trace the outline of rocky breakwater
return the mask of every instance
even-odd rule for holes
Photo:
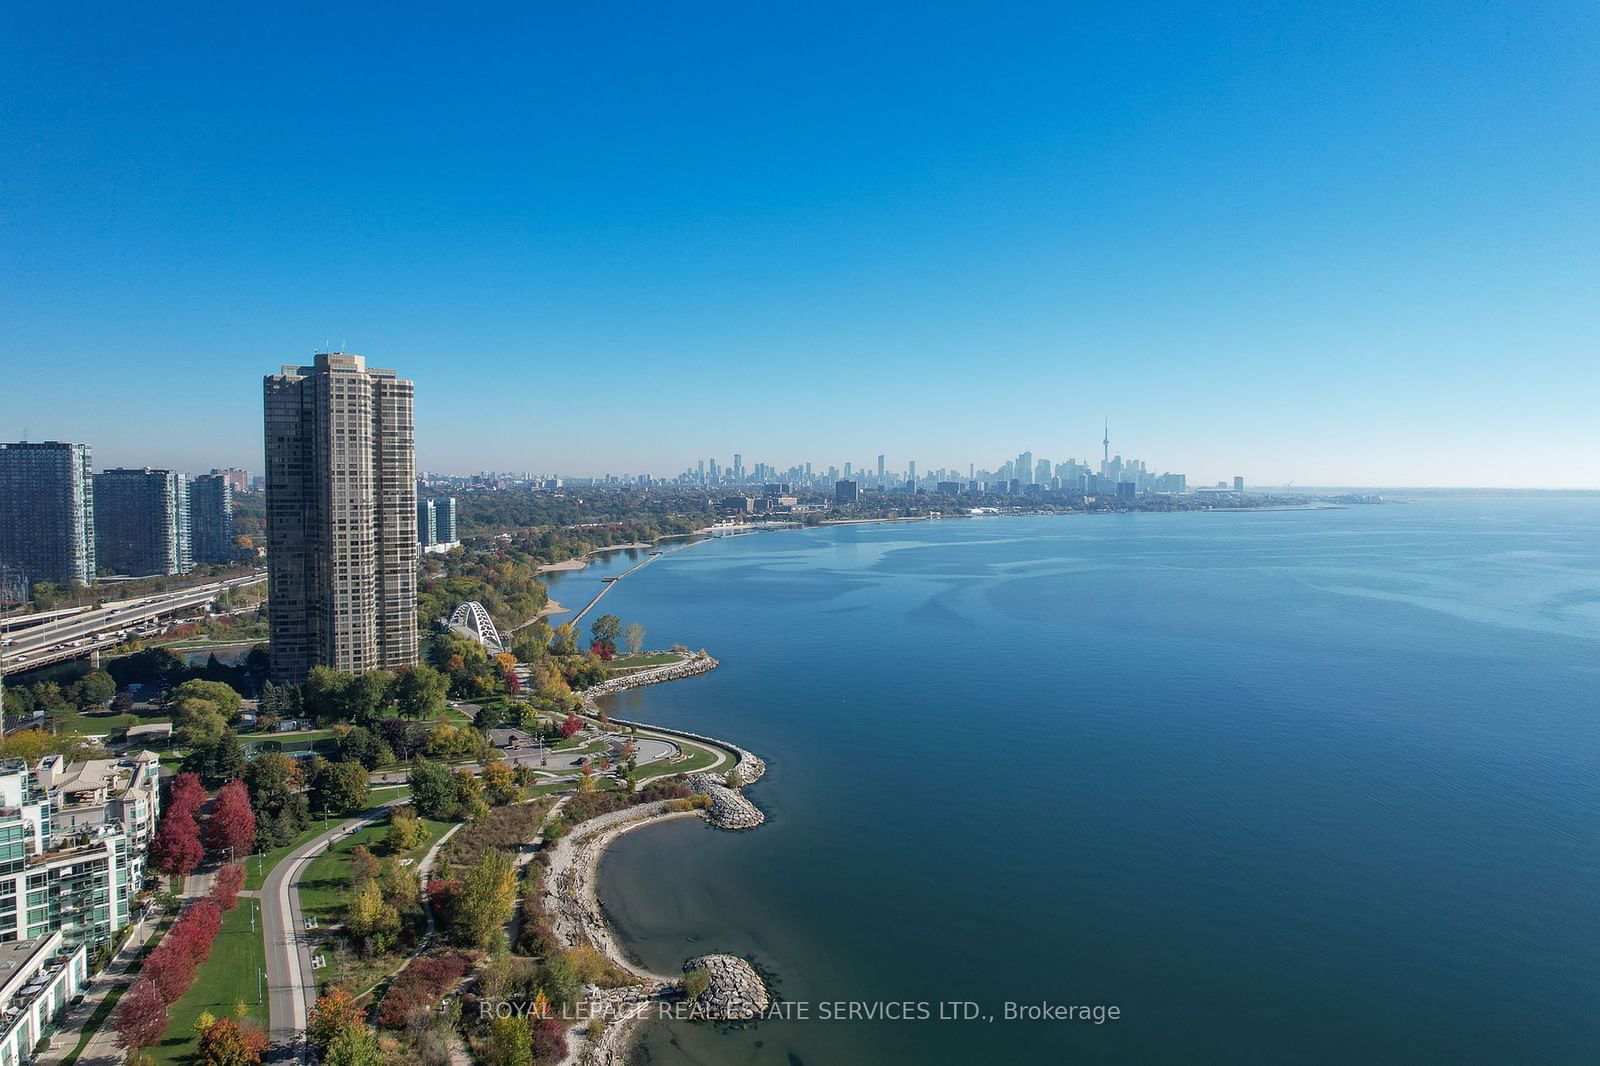
[[[711,954],[689,959],[683,966],[684,972],[704,971],[708,978],[705,988],[689,1001],[690,1010],[697,1016],[718,1021],[746,1020],[764,1015],[770,1007],[770,996],[761,978],[747,962],[735,956],[724,954]]]
[[[641,670],[602,681],[586,690],[586,697],[596,697],[611,694],[632,688],[694,676],[714,669],[719,664],[716,659],[702,652],[679,662]]]
[[[708,823],[718,828],[729,830],[752,829],[764,823],[765,817],[763,812],[739,792],[727,786],[723,775],[708,773],[690,774],[687,780],[692,790],[710,796],[711,804],[705,813]]]

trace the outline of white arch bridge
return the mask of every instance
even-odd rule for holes
[[[487,610],[477,601],[468,601],[458,606],[449,618],[449,625],[453,630],[478,642],[486,647],[491,654],[498,653],[504,650],[502,640]]]

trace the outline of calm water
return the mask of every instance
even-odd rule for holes
[[[653,1027],[635,1058],[643,1063],[1299,1062],[1600,1062],[1600,499],[1447,499],[1340,511],[1000,519],[758,535],[698,545],[650,565],[607,596],[606,608],[648,627],[650,644],[708,647],[724,664],[710,676],[624,695],[618,712],[732,737],[771,760],[769,777],[750,791],[771,819],[760,831],[731,835],[685,821],[625,836],[602,866],[601,898],[640,961],[671,972],[689,955],[713,950],[753,956],[791,1002],[970,999],[997,1016],[1006,1001],[1118,1005],[1118,1023],[769,1021],[734,1033],[686,1023]],[[562,601],[632,561],[622,554],[558,584]]]

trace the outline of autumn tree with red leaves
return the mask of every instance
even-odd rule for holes
[[[561,726],[561,733],[563,737],[569,739],[583,728],[582,720],[573,714],[569,714],[563,722]]]
[[[192,816],[196,816],[208,797],[206,791],[198,775],[192,772],[186,772],[178,775],[173,779],[166,808],[168,812],[186,811]]]
[[[222,911],[232,910],[237,904],[237,896],[246,879],[246,871],[242,864],[235,863],[224,866],[219,870],[211,892],[211,898]]]
[[[167,1004],[157,984],[143,976],[119,1001],[112,1023],[117,1036],[117,1045],[132,1056],[158,1044],[166,1032],[169,1022],[166,1010]]]
[[[206,843],[215,850],[228,850],[233,857],[241,857],[249,853],[255,839],[255,818],[244,781],[235,780],[226,785],[218,792],[212,813],[206,825]]]
[[[158,833],[150,846],[155,866],[179,882],[199,865],[204,856],[204,849],[200,841],[200,830],[192,811],[182,806],[168,811],[163,818]]]

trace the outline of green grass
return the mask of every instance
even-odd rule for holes
[[[373,786],[368,790],[367,801],[370,806],[376,806],[398,799],[409,800],[411,796],[411,787],[408,783],[399,785]]]
[[[217,1018],[231,1017],[236,1001],[243,1000],[247,1009],[246,1016],[265,1030],[268,1023],[268,1008],[265,1000],[257,1003],[258,971],[264,970],[264,952],[258,901],[242,897],[237,907],[224,915],[221,931],[214,942],[208,960],[201,965],[189,990],[169,1011],[171,1022],[165,1038],[149,1052],[157,1066],[179,1066],[195,1053],[194,1023],[202,1012],[208,1011]],[[251,932],[251,914],[256,916],[256,930]],[[258,984],[264,996],[266,982],[261,978]]]
[[[276,865],[293,851],[324,831],[320,819],[314,824],[303,831],[287,844],[270,850],[263,856],[250,856],[246,863],[247,871],[245,886],[246,890],[259,890]]]
[[[300,901],[303,915],[317,918],[323,925],[343,920],[350,900],[353,877],[352,855],[356,847],[364,845],[380,860],[390,855],[385,842],[388,831],[387,822],[381,822],[337,839],[330,848],[312,860],[302,874],[299,885]],[[427,836],[418,848],[403,854],[419,861],[436,840],[453,824],[424,819]]]
[[[693,772],[707,768],[717,762],[717,755],[712,749],[691,743],[681,738],[670,738],[677,742],[685,755],[681,760],[662,763],[651,763],[641,767],[635,780],[642,782],[661,777]]]

